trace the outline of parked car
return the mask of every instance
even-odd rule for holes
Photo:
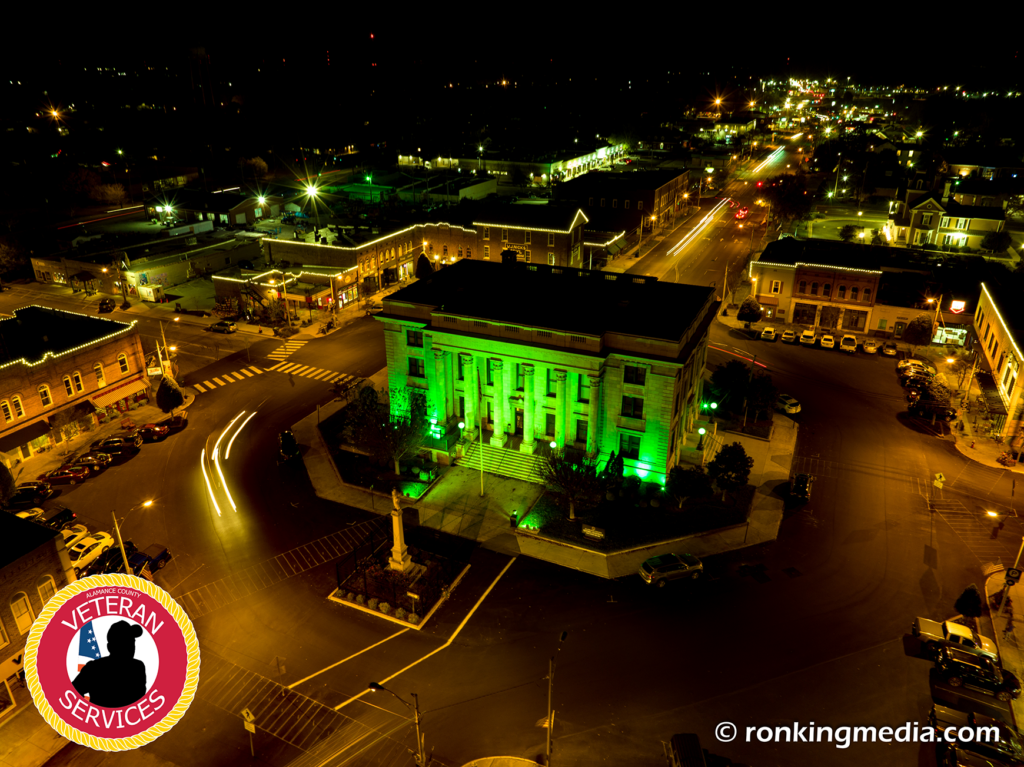
[[[954,728],[958,735],[961,728],[993,728],[998,735],[996,739],[968,738],[959,738],[946,747],[956,752],[963,751],[984,757],[983,761],[969,763],[987,765],[1017,765],[1024,764],[1024,741],[1015,729],[1002,721],[978,713],[961,711],[940,705],[934,705],[928,717],[928,724],[937,731],[934,742],[942,743],[949,728]],[[947,759],[946,764],[965,764],[956,758],[958,754],[954,753]]]
[[[897,362],[897,372],[903,372],[909,370],[924,370],[933,376],[937,372],[935,367],[929,363],[920,360],[912,359],[905,359]]]
[[[990,658],[951,646],[943,646],[938,649],[935,664],[935,668],[939,676],[951,687],[963,687],[993,696],[1002,701],[1006,701],[1017,698],[1021,691],[1020,683],[1016,676],[1004,669],[999,668]]]
[[[38,506],[51,495],[52,492],[48,483],[31,482],[20,484],[16,487],[14,492],[5,504],[6,508],[15,510]],[[41,489],[45,486],[45,490]]]
[[[910,389],[910,388],[922,391],[926,389],[928,384],[932,379],[926,376],[913,374],[914,375],[905,375],[900,377],[900,385],[906,388]]]
[[[98,308],[98,312],[103,313],[110,312],[114,310],[116,305],[114,299],[108,298],[104,298],[99,301]]]
[[[111,437],[95,441],[90,445],[90,452],[100,452],[112,455],[118,455],[126,453],[136,452],[141,446],[143,442],[142,436],[137,430],[133,430],[124,436]]]
[[[104,552],[86,567],[82,569],[81,577],[112,572],[116,572],[119,568],[122,573],[124,558],[115,540],[113,547]],[[130,540],[123,541],[124,551],[130,562],[132,557],[137,553],[137,546]]]
[[[761,340],[772,341],[773,343],[776,339],[776,332],[775,328],[771,326],[767,326],[762,330],[761,335]]]
[[[892,343],[885,343],[882,347],[882,354],[885,356],[891,356],[895,357],[897,355],[898,351],[896,344]]]
[[[971,652],[983,655],[993,660],[998,660],[998,650],[993,640],[979,634],[971,628],[949,620],[940,622],[918,617],[911,626],[912,634],[924,644],[928,653],[934,658],[938,656],[938,652],[941,647],[954,645]]]
[[[919,395],[912,400],[909,410],[912,415],[924,418],[931,418],[934,416],[937,420],[941,420],[948,423],[956,419],[958,415],[958,411],[948,406],[922,400]]]
[[[802,473],[797,475],[791,480],[790,487],[790,497],[801,502],[809,502],[815,478],[811,475]]]
[[[844,334],[840,341],[840,350],[852,354],[856,352],[858,344],[856,337],[849,334]]]
[[[36,521],[41,515],[45,513],[44,509],[40,507],[35,507],[33,508],[25,509],[13,512],[18,518]]]
[[[77,516],[75,512],[66,507],[58,505],[48,509],[34,521],[56,530],[60,530],[69,525],[73,524]]]
[[[88,528],[82,524],[77,524],[65,528],[61,531],[64,541],[66,549],[70,551],[75,545],[90,535]]]
[[[817,341],[817,337],[813,331],[809,330],[805,330],[800,334],[799,343],[802,345],[813,347]]]
[[[689,554],[678,555],[674,554],[665,554],[650,558],[643,563],[639,570],[640,577],[647,583],[659,587],[664,587],[668,581],[684,578],[691,579],[698,579],[703,574],[703,564],[697,557]]]
[[[89,452],[82,455],[67,464],[69,466],[83,466],[89,468],[92,472],[97,473],[111,464],[112,458],[108,453],[93,453]]]
[[[149,567],[150,576],[156,571],[163,568],[172,557],[167,547],[160,544],[154,544],[141,551],[129,555],[128,564],[133,575],[145,576],[145,568]],[[109,567],[103,572],[108,573],[125,573],[125,567],[123,557],[113,557]]]
[[[227,320],[223,320],[210,326],[210,330],[214,332],[225,333],[235,333],[237,330],[237,326],[233,321]]]
[[[870,354],[876,354],[879,350],[879,346],[878,342],[871,339],[865,339],[862,343],[862,349],[865,353]]]
[[[791,330],[787,330],[782,333],[781,339],[783,343],[787,343],[792,344],[797,342],[797,337],[795,331]]]
[[[80,540],[69,552],[69,556],[77,577],[81,577],[82,572],[102,554],[117,545],[110,533],[99,532]]]
[[[68,484],[73,485],[88,478],[90,471],[87,467],[81,466],[63,466],[45,474],[39,476],[39,480],[45,481],[52,484]]]
[[[834,349],[836,343],[834,335],[827,334],[822,336],[820,343],[821,348]]]
[[[170,433],[170,429],[167,425],[150,424],[146,424],[138,430],[144,441],[151,442],[155,442],[164,439]]]
[[[781,411],[787,414],[796,414],[801,412],[801,406],[798,400],[790,395],[784,394],[779,394],[776,401],[776,408]]]

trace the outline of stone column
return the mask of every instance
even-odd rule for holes
[[[588,375],[589,383],[589,395],[587,441],[586,450],[588,456],[596,456],[598,448],[598,432],[601,394],[600,385],[600,375]]]
[[[393,508],[391,512],[393,523],[393,542],[392,553],[389,563],[390,569],[404,573],[411,565],[411,558],[404,540],[404,529],[401,508],[397,489],[392,488],[392,494]]]
[[[506,424],[505,413],[506,408],[503,363],[501,359],[495,357],[492,361],[493,381],[493,421],[492,425],[493,433],[489,443],[496,446],[503,447],[505,443]]]
[[[435,372],[434,379],[431,383],[431,394],[435,411],[432,417],[436,418],[439,425],[446,423],[447,418],[450,413],[450,404],[446,395],[445,373],[444,364],[445,352],[440,349],[433,349]]]
[[[446,411],[446,421],[450,422],[454,414],[456,414],[458,405],[457,396],[454,386],[455,372],[453,368],[457,361],[451,352],[446,351],[444,361],[444,376],[447,406]]]
[[[563,370],[556,370],[556,408],[555,441],[559,449],[565,447],[566,427],[566,385],[567,373]]]
[[[523,364],[524,382],[524,407],[523,441],[520,446],[520,451],[529,454],[533,454],[535,449],[534,429],[535,419],[535,385],[534,380],[535,367],[531,364]]]
[[[466,414],[465,421],[466,426],[463,433],[466,438],[472,440],[476,437],[478,394],[479,390],[476,375],[476,362],[472,354],[466,353],[460,353],[464,372],[464,393]]]

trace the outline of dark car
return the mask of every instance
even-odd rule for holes
[[[948,423],[956,419],[958,415],[958,411],[950,407],[916,399],[910,406],[909,411],[912,415],[924,418],[930,418],[934,417],[938,420],[944,421]]]
[[[803,502],[809,502],[811,496],[814,480],[814,476],[807,474],[797,474],[790,483],[790,496],[794,499]]]
[[[69,466],[83,466],[88,468],[95,473],[100,471],[108,466],[112,463],[112,459],[110,455],[106,453],[94,453],[90,452],[82,455],[67,464]]]
[[[93,442],[90,446],[90,452],[100,452],[112,455],[117,455],[125,453],[137,451],[141,446],[143,442],[142,435],[136,430],[134,430],[123,437],[111,437]]]
[[[90,471],[87,467],[81,466],[63,466],[59,468],[40,476],[39,480],[54,484],[68,484],[73,485],[88,478]]]
[[[1020,695],[1021,689],[1019,680],[1010,672],[997,666],[991,659],[950,646],[939,647],[935,664],[936,670],[946,683],[952,687],[963,687],[993,696],[1002,701],[1014,700]]]
[[[926,377],[914,375],[909,376],[902,376],[900,379],[900,383],[904,388],[925,391],[931,379]]]
[[[210,330],[214,332],[225,333],[235,333],[237,330],[237,326],[233,321],[227,320],[223,320],[210,326]]]
[[[18,485],[6,504],[9,509],[20,509],[37,507],[53,493],[48,482],[26,482]]]
[[[941,705],[935,705],[928,717],[928,724],[937,731],[935,741],[941,744],[945,739],[945,734],[950,728],[954,728],[958,737],[962,728],[976,731],[985,728],[998,733],[998,739],[986,740],[976,736],[962,738],[957,737],[955,742],[947,746],[956,753],[946,760],[946,764],[964,764],[967,760],[960,761],[955,758],[964,752],[982,756],[989,760],[996,760],[994,764],[1002,764],[1019,765],[1024,764],[1024,743],[1014,728],[998,720],[978,713],[964,712]],[[979,764],[992,765],[992,761],[983,761]]]
[[[167,436],[170,432],[169,427],[165,425],[151,424],[147,424],[140,428],[139,432],[145,442],[153,442],[161,440]]]
[[[650,558],[643,563],[639,570],[640,577],[647,583],[659,587],[664,587],[668,581],[679,579],[698,579],[703,573],[703,564],[697,557],[689,554],[678,555],[674,554],[666,554]]]
[[[124,559],[120,546],[114,545],[103,553],[81,571],[81,577],[124,571]],[[138,553],[137,546],[130,540],[123,541],[124,551],[130,562],[132,557]]]
[[[114,310],[116,305],[114,300],[110,298],[104,298],[99,301],[98,307],[98,311],[101,313],[110,312]]]
[[[66,507],[58,505],[50,509],[46,509],[43,514],[37,517],[35,521],[46,526],[56,530],[60,530],[74,522],[77,515],[70,509]]]

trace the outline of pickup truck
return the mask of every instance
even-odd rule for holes
[[[146,567],[148,566],[150,573],[163,568],[172,557],[167,547],[160,544],[154,544],[137,553],[129,558],[129,563],[134,574],[141,575]]]
[[[940,623],[932,620],[918,617],[912,625],[912,632],[915,637],[919,638],[931,657],[935,658],[942,647],[954,645],[970,652],[988,657],[994,661],[998,662],[998,651],[994,642],[990,639],[982,636],[966,626],[948,620]]]

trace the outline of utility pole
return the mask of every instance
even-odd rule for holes
[[[757,355],[755,354],[751,361],[750,372],[748,380],[748,392],[745,393],[744,400],[744,414],[743,425],[745,428],[747,420],[748,400],[749,387],[751,386],[754,374],[754,370]]]
[[[549,660],[548,689],[548,706],[545,767],[550,767],[552,750],[551,741],[555,713],[552,707],[553,681],[554,677],[556,656],[567,636],[568,631],[563,631],[560,636],[556,650],[556,654],[551,656]]]

